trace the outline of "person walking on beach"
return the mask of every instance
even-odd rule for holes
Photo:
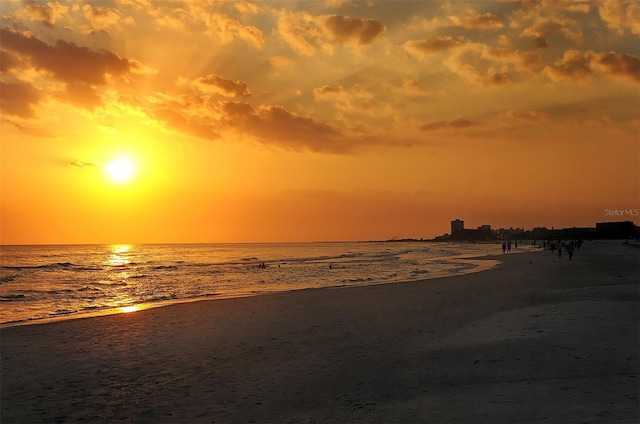
[[[510,253],[511,251],[512,244],[510,240],[507,245],[507,252]]]
[[[574,246],[572,241],[567,247],[567,251],[569,258],[570,261],[572,261],[572,257],[574,252]]]
[[[507,243],[503,242],[502,247],[503,254],[507,253],[506,252],[506,244]]]

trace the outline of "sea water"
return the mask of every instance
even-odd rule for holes
[[[37,322],[42,319],[121,311],[141,305],[154,305],[215,297],[249,296],[281,291],[413,281],[476,271],[495,265],[495,261],[469,260],[475,256],[501,253],[500,245],[411,242],[339,242],[333,243],[235,244],[89,245],[0,246],[0,326]]]

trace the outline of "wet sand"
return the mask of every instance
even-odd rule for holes
[[[501,255],[502,265],[484,272],[419,282],[351,288],[315,289],[246,298],[224,299],[183,304],[123,314],[1,329],[1,423],[126,422],[224,423],[229,422],[334,422],[525,423],[533,422],[580,423],[639,423],[640,250],[619,243],[607,244],[586,243],[571,262],[548,252]]]

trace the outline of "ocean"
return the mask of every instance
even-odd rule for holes
[[[478,271],[494,266],[497,262],[466,259],[488,254],[501,254],[500,244],[469,244],[414,242],[334,242],[328,243],[231,244],[87,245],[0,246],[0,326],[36,323],[46,319],[133,311],[139,308],[207,298],[249,296],[284,291],[326,287],[337,287],[413,281]]]

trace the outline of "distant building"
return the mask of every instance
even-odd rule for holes
[[[464,232],[464,221],[459,219],[454,219],[456,220],[451,221],[451,236],[455,236]]]
[[[596,233],[599,238],[623,239],[632,237],[634,235],[634,231],[636,227],[633,222],[629,221],[625,221],[621,222],[602,222],[596,223]]]
[[[482,232],[486,232],[490,233],[491,231],[491,225],[485,224],[486,225],[481,225],[479,228],[478,226],[478,230]]]

